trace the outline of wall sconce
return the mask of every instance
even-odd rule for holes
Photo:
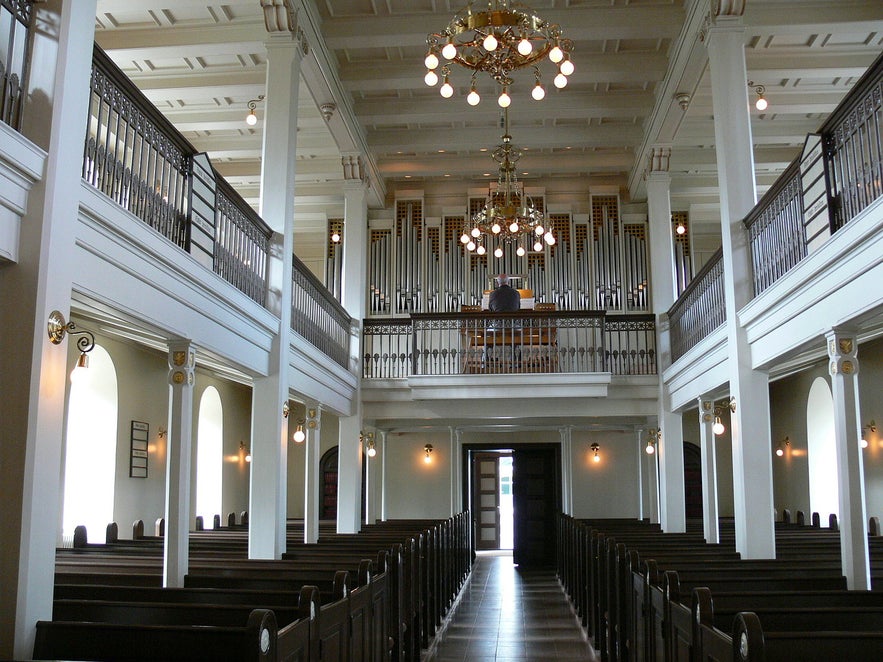
[[[717,436],[722,435],[725,431],[725,427],[721,420],[721,415],[725,408],[729,408],[732,413],[735,413],[736,409],[736,402],[734,398],[732,398],[727,402],[722,403],[714,407],[714,423],[712,427],[712,432]]]
[[[167,433],[167,429],[161,425],[157,427],[157,436],[160,438],[165,438],[165,437]]]
[[[785,454],[785,448],[790,446],[790,440],[787,435],[782,442],[777,443],[775,452],[776,456],[781,457]]]
[[[53,310],[49,316],[47,326],[48,337],[51,343],[57,345],[62,342],[66,334],[78,336],[76,344],[81,353],[78,359],[77,364],[71,374],[71,382],[75,381],[84,369],[88,369],[88,358],[87,353],[95,347],[95,338],[93,333],[87,330],[79,330],[73,321],[67,323],[61,311]]]
[[[243,441],[240,441],[239,449],[240,453],[240,456],[244,456],[245,463],[249,463],[252,461],[252,457],[250,451]]]
[[[599,454],[600,446],[598,443],[592,443],[590,448],[594,454],[593,457],[593,462],[598,463],[600,462],[600,458]]]
[[[366,452],[367,456],[372,458],[376,456],[377,451],[375,446],[374,433],[369,431],[366,436]]]
[[[766,110],[768,106],[768,103],[764,96],[765,92],[765,87],[762,85],[758,85],[749,80],[748,82],[748,86],[753,88],[757,98],[755,102],[755,106],[757,110],[762,111]]]
[[[266,96],[262,94],[256,98],[248,101],[249,114],[246,117],[245,122],[250,126],[255,126],[257,123],[257,118],[255,112],[256,104],[264,100]]]
[[[868,447],[869,443],[867,439],[867,433],[869,432],[876,433],[877,431],[875,420],[870,420],[866,426],[862,428],[861,433],[860,445],[863,449]]]
[[[650,429],[648,432],[648,437],[647,444],[645,448],[646,454],[651,455],[655,454],[655,446],[658,442],[661,437],[661,431],[657,429]]]
[[[295,443],[301,443],[305,441],[306,435],[304,429],[305,420],[301,420],[297,423],[295,431],[292,438]]]
[[[424,461],[427,465],[432,462],[431,455],[434,449],[431,444],[425,444],[424,449],[425,454]]]

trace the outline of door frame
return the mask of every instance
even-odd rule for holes
[[[555,456],[556,486],[554,495],[556,512],[561,512],[563,500],[562,470],[561,465],[562,443],[553,441],[545,442],[525,442],[513,443],[489,441],[487,442],[474,442],[462,444],[460,461],[461,481],[461,502],[464,506],[464,510],[470,508],[470,518],[475,518],[475,514],[471,507],[472,480],[471,469],[471,452],[475,452],[515,450],[534,450],[552,448]],[[473,553],[475,549],[475,531],[474,520],[470,519],[470,531]]]

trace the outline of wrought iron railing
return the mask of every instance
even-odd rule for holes
[[[295,255],[294,255],[291,328],[327,356],[346,369],[350,369],[350,338],[351,318],[325,287]]]
[[[0,55],[0,120],[15,129],[20,130],[30,66],[30,45],[34,19],[33,0],[0,0],[0,48],[4,48]]]
[[[118,68],[97,45],[94,50],[88,125],[82,173],[84,179],[179,247],[197,256],[223,278],[263,306],[266,301],[266,279],[269,245],[272,231],[230,185],[218,175],[204,157],[205,164],[195,165],[197,152],[189,143]]]
[[[882,53],[819,130],[823,136],[832,208],[831,228],[834,232],[857,216],[864,209],[883,195],[883,55]]]
[[[368,319],[363,330],[363,377],[367,379],[397,379],[417,375],[573,373],[611,372],[618,375],[656,373],[655,325],[652,315],[630,315],[608,316],[602,311],[521,311],[514,313],[459,313],[413,314],[408,318]]]
[[[726,318],[723,278],[723,252],[720,248],[712,256],[692,281],[668,312],[670,333],[671,358],[673,363],[725,322]]]
[[[800,159],[795,159],[744,220],[750,242],[754,282],[754,296],[758,295],[782,276],[806,256],[806,245],[804,229],[804,215],[803,188],[800,167]]]

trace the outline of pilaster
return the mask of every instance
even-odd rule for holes
[[[320,463],[321,457],[320,448],[321,410],[316,403],[307,405],[306,412],[305,468],[304,529],[304,543],[313,544],[318,541],[318,530],[320,511]]]
[[[720,543],[719,526],[715,435],[712,430],[714,419],[714,402],[709,396],[703,396],[698,399],[699,411],[700,441],[702,461],[701,471],[702,481],[703,509],[703,528],[705,541],[710,544]]]

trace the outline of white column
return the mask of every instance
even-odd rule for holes
[[[344,200],[343,263],[342,272],[342,304],[352,318],[360,322],[364,319],[367,305],[367,290],[366,286],[368,237],[368,207],[367,202],[368,184],[361,176],[361,168],[355,169],[353,165],[344,168],[345,175],[350,174],[343,184]],[[360,158],[352,155],[344,158],[361,164]]]
[[[378,430],[379,439],[378,442],[380,446],[379,451],[381,458],[381,499],[381,511],[380,515],[381,521],[387,521],[387,464],[386,460],[387,454],[387,434],[385,430]]]
[[[559,432],[561,447],[562,500],[562,512],[569,515],[573,515],[572,490],[572,431],[570,427],[567,426],[559,428]]]
[[[249,515],[249,558],[281,558],[286,546],[288,427],[280,412],[289,399],[288,375],[290,359],[294,215],[295,158],[297,135],[297,115],[301,60],[303,56],[303,36],[293,25],[278,21],[278,16],[265,6],[265,21],[268,32],[265,112],[263,134],[260,210],[262,218],[275,232],[268,268],[268,308],[280,318],[280,328],[271,348],[267,375],[255,380],[253,389],[250,498]]]
[[[337,533],[357,533],[361,528],[362,470],[362,464],[364,460],[363,449],[360,440],[361,431],[360,427],[361,415],[342,417],[339,421],[338,460]]]
[[[169,343],[168,361],[169,369],[169,410],[168,417],[165,521],[163,585],[167,587],[183,587],[189,563],[189,538],[191,507],[191,483],[193,412],[193,396],[195,353],[189,341]]]
[[[48,341],[46,327],[50,311],[57,309],[69,318],[72,276],[76,271],[74,242],[81,183],[81,167],[86,126],[96,6],[95,0],[67,0],[49,5],[35,4],[33,10],[40,12],[45,47],[58,52],[33,66],[55,67],[55,77],[44,129],[50,143],[44,179],[32,189],[19,240],[20,254],[17,264],[3,266],[0,276],[0,308],[3,312],[3,332],[0,336],[4,384],[0,413],[3,424],[0,458],[3,506],[0,522],[0,658],[28,659],[32,656],[36,621],[51,619],[55,554],[61,520],[63,415],[67,382],[67,342],[59,348]]]
[[[662,377],[663,372],[671,363],[667,313],[675,298],[674,264],[671,217],[669,164],[671,149],[666,146],[657,146],[652,150],[647,171],[647,191],[651,278],[652,310],[656,316],[659,387],[659,401],[658,422],[661,435],[657,447],[659,470],[660,523],[666,532],[684,532],[686,527],[683,466],[683,444],[680,414],[672,413]]]
[[[644,496],[644,491],[643,487],[644,479],[644,473],[642,469],[643,458],[646,454],[645,450],[646,446],[643,439],[643,428],[636,428],[636,442],[637,454],[636,458],[637,478],[636,482],[637,488],[637,520],[643,520],[644,516],[643,504]]]
[[[834,328],[826,334],[834,404],[835,434],[839,488],[840,533],[842,566],[849,590],[871,590],[867,522],[865,503],[865,487],[862,452],[860,447],[861,423],[858,393],[859,363],[857,359],[858,346],[854,332]]]
[[[307,406],[306,413],[305,467],[304,530],[304,542],[310,544],[316,543],[318,539],[318,530],[320,511],[320,462],[321,458],[320,447],[320,434],[321,410],[316,403]]]
[[[650,455],[646,455],[646,460],[649,510],[648,515],[650,523],[658,524],[661,522],[660,515],[659,476],[658,461],[659,449],[660,445],[657,441],[655,454]]]
[[[740,18],[745,3],[718,3],[718,15],[714,17],[706,38],[711,76],[717,162],[720,189],[724,284],[729,361],[730,391],[738,404],[731,421],[733,463],[736,548],[745,558],[775,558],[774,508],[771,453],[768,378],[766,374],[752,369],[750,350],[745,332],[738,323],[737,311],[750,301],[753,291],[752,267],[747,235],[742,220],[755,204],[756,195],[744,46],[745,31]]]
[[[366,463],[365,500],[365,524],[373,524],[377,522],[379,512],[376,485],[378,473],[378,462],[382,460],[377,457],[378,450],[376,444],[376,432],[370,432],[366,434],[363,444],[363,456]],[[366,444],[369,438],[375,445],[375,457],[368,456]]]
[[[710,544],[720,543],[718,504],[715,436],[712,430],[714,419],[714,401],[710,398],[705,396],[699,398],[700,441],[702,459],[702,465],[701,469],[702,481],[703,509],[703,527],[705,541]]]

